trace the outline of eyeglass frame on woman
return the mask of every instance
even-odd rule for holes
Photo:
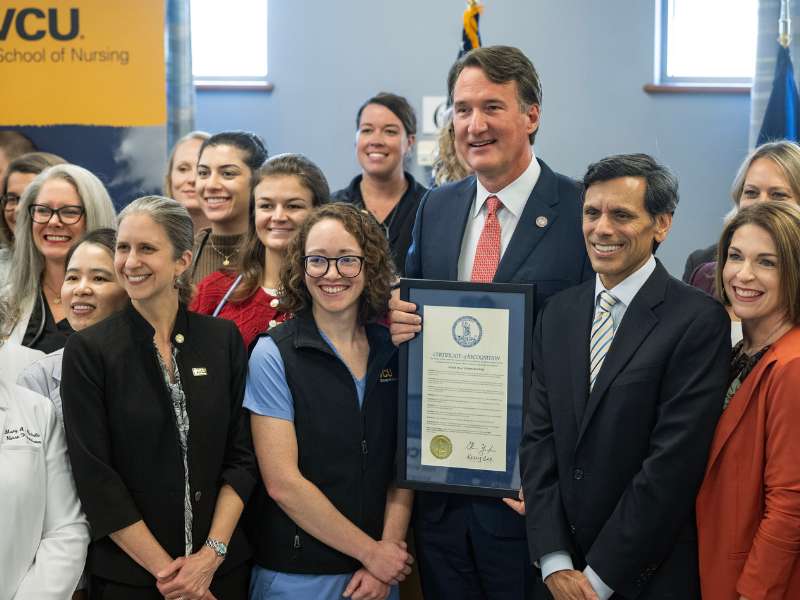
[[[303,262],[304,272],[310,277],[316,279],[324,277],[329,272],[331,261],[335,263],[337,273],[343,278],[352,279],[361,274],[365,260],[365,256],[351,255],[345,255],[337,257],[328,257],[321,255],[303,255]],[[352,275],[347,275],[341,272],[339,261],[343,259],[358,259],[359,267],[357,272]],[[308,268],[308,259],[312,258],[324,259],[326,262],[326,268],[321,274],[317,275],[309,273]]]
[[[85,207],[78,205],[66,205],[56,209],[43,204],[34,204],[29,205],[28,210],[29,215],[33,221],[39,224],[47,224],[51,221],[54,214],[56,215],[61,223],[65,225],[71,225],[79,222],[85,214]],[[73,220],[65,220],[61,213],[66,209],[73,210],[77,209],[79,211],[79,215]],[[50,212],[46,220],[39,220],[34,216],[38,209],[45,209]]]
[[[0,197],[0,203],[3,211],[10,212],[16,209],[19,204],[21,197],[15,194],[7,194]],[[9,208],[9,203],[11,205]]]

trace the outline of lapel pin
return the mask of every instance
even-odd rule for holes
[[[197,377],[202,376],[206,376],[207,374],[207,369],[202,367],[198,367],[200,368],[192,368],[192,371],[193,375]]]
[[[542,228],[546,227],[548,223],[548,220],[546,216],[538,216],[535,221],[537,227]]]
[[[175,335],[174,339],[178,344],[182,344],[183,343],[185,339],[183,335],[179,333]]]

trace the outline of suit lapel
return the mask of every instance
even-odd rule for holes
[[[761,359],[746,378],[731,400],[728,406],[722,413],[717,425],[709,456],[707,471],[711,469],[719,456],[723,447],[737,427],[750,403],[754,398],[754,389],[760,381],[766,368],[775,360],[774,353],[770,352]]]
[[[610,386],[627,364],[658,322],[658,318],[653,309],[663,301],[666,286],[669,276],[661,264],[657,263],[656,269],[644,284],[628,307],[615,335],[592,390],[581,425],[578,439],[579,443],[602,399]],[[583,342],[588,345],[588,333]]]
[[[591,279],[582,285],[580,292],[575,297],[575,302],[565,310],[571,318],[565,320],[566,346],[570,354],[569,368],[572,374],[569,378],[571,389],[576,431],[580,428],[583,418],[587,403],[589,381],[588,377],[589,365],[589,339],[593,314],[595,280]]]
[[[494,278],[494,282],[510,282],[520,267],[525,263],[527,258],[538,244],[558,217],[559,213],[555,207],[559,201],[557,179],[548,166],[539,160],[541,170],[539,178],[526,202],[508,246],[503,255]],[[537,220],[544,227],[537,225]]]
[[[452,218],[454,223],[450,226],[443,228],[443,231],[452,232],[452,237],[442,245],[446,253],[445,262],[448,266],[448,280],[458,281],[458,267],[462,244],[468,221],[471,216],[477,189],[476,181],[473,176],[465,180],[458,195],[458,202],[453,208]]]

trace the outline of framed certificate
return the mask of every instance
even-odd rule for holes
[[[517,497],[520,486],[518,451],[523,425],[523,408],[527,402],[531,379],[531,346],[534,311],[534,285],[498,284],[402,279],[400,289],[400,299],[415,303],[423,321],[422,332],[400,348],[400,387],[398,433],[398,486],[416,489],[504,497]]]

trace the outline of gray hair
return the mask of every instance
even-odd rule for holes
[[[81,200],[84,210],[85,228],[87,232],[102,227],[114,227],[115,217],[115,208],[107,191],[102,182],[88,170],[73,164],[63,164],[50,167],[40,173],[26,189],[20,200],[15,229],[15,247],[11,265],[8,298],[16,309],[28,302],[38,291],[39,283],[45,264],[44,258],[34,242],[32,232],[32,220],[29,213],[29,206],[35,203],[44,184],[49,180],[60,179],[72,185]]]
[[[15,312],[10,303],[6,298],[0,297],[0,346],[2,346],[8,338],[16,320],[14,316]]]
[[[193,250],[194,240],[193,222],[186,208],[174,199],[155,195],[151,195],[138,198],[125,207],[116,219],[118,228],[126,217],[136,214],[144,214],[149,216],[152,220],[163,228],[173,247],[173,257],[176,261],[185,252]],[[178,291],[180,303],[188,304],[191,300],[193,289],[187,270],[175,280],[175,286]]]
[[[59,164],[65,164],[66,160],[57,155],[45,152],[31,152],[22,155],[11,161],[7,168],[0,184],[0,192],[4,197],[8,191],[8,182],[12,174],[16,173],[37,175],[49,167]],[[0,244],[7,246],[13,249],[14,237],[14,233],[9,227],[5,220],[0,217]]]

